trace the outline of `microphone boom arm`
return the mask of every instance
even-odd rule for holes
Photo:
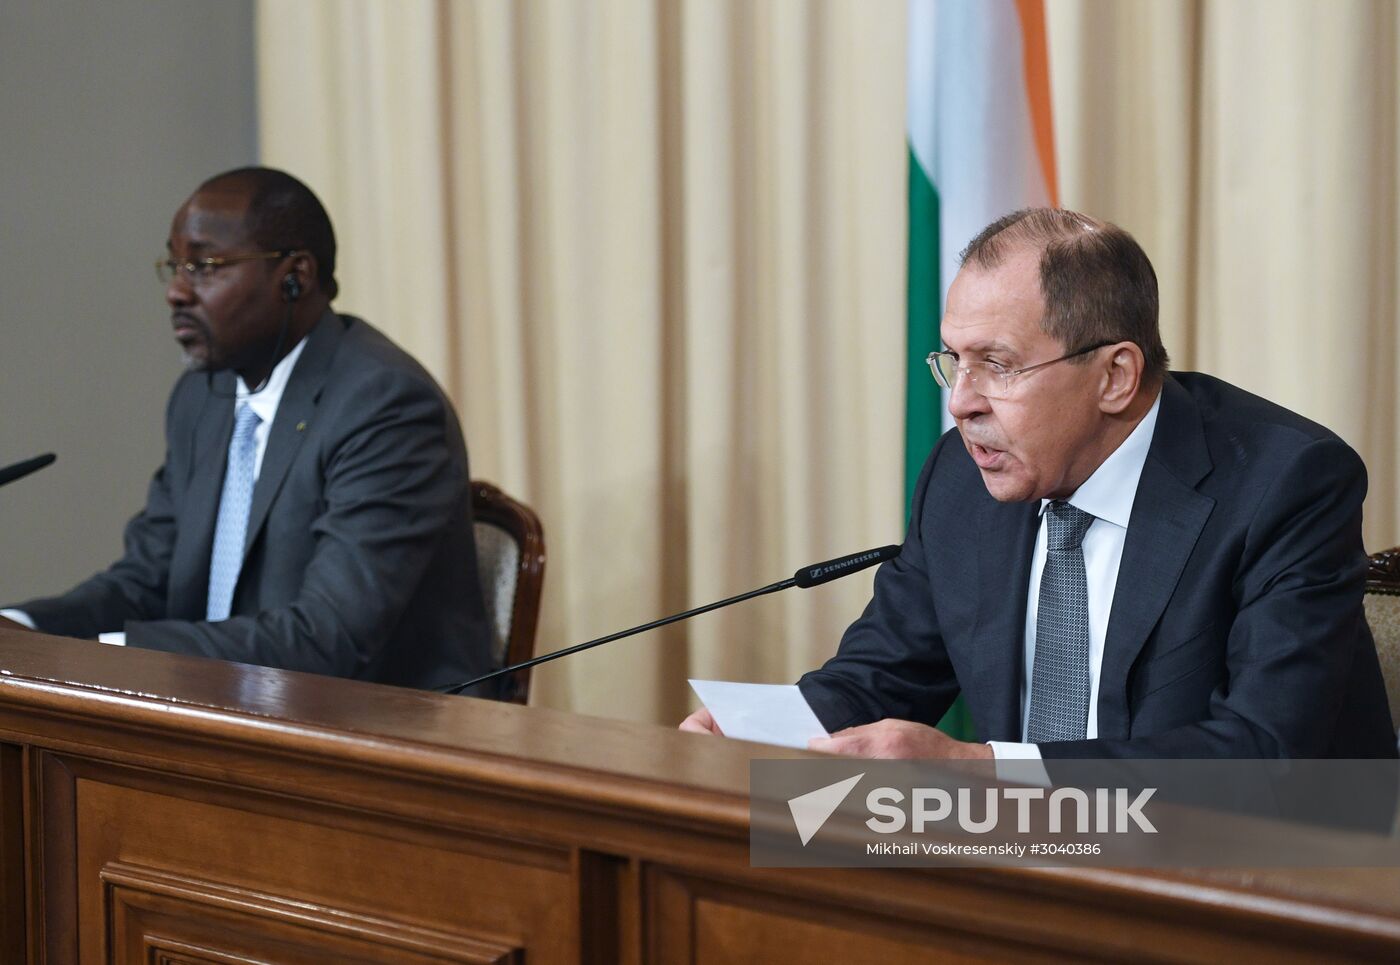
[[[446,694],[458,694],[471,687],[506,675],[626,637],[654,629],[736,603],[796,586],[808,588],[842,577],[894,558],[900,553],[900,546],[889,545],[801,569],[791,578],[715,602],[678,613],[638,626],[507,666],[445,689]]]
[[[543,655],[491,672],[450,688],[444,693],[457,694],[470,687],[520,670],[525,669],[632,635],[648,631],[735,603],[782,590],[796,585],[793,577],[774,584],[669,616],[635,627]]]

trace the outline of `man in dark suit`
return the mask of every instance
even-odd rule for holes
[[[813,742],[814,749],[871,757],[1395,757],[1396,747],[1374,645],[1361,608],[1366,559],[1360,534],[1366,470],[1354,452],[1327,429],[1206,375],[1169,373],[1157,325],[1157,279],[1145,254],[1121,228],[1071,212],[1045,209],[1017,212],[989,226],[968,248],[948,298],[941,333],[948,350],[929,357],[958,426],[940,439],[921,472],[903,552],[877,573],[873,599],[825,666],[802,677],[799,687],[833,737]],[[961,691],[983,744],[954,741],[933,726]],[[703,709],[682,724],[691,731],[716,729]]]
[[[191,369],[177,382],[166,411],[167,456],[150,485],[146,507],[128,524],[122,560],[61,596],[22,602],[11,614],[48,633],[101,638],[106,642],[425,688],[450,685],[491,669],[490,638],[477,578],[466,450],[453,408],[426,370],[367,323],[329,309],[336,291],[334,234],[323,207],[306,185],[280,171],[247,167],[205,182],[178,211],[171,227],[167,258],[159,262],[175,333]]]

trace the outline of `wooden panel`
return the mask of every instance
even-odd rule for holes
[[[459,834],[432,844],[327,826],[313,809],[302,821],[266,813],[258,796],[248,795],[242,808],[206,803],[173,793],[163,794],[83,777],[76,784],[79,945],[81,962],[150,961],[144,943],[149,922],[161,922],[162,932],[196,947],[275,961],[294,961],[296,949],[323,948],[332,960],[395,961],[404,957],[372,951],[374,944],[392,948],[423,947],[445,961],[505,961],[512,949],[529,948],[531,962],[572,961],[579,940],[573,881],[565,862],[546,869],[532,856],[489,844],[480,850]],[[162,869],[161,889],[153,872],[133,873],[132,868]],[[113,921],[130,923],[120,935],[109,933]]]
[[[343,915],[326,908],[245,889],[114,863],[103,870],[114,960],[131,962],[168,961],[234,962],[261,961],[298,965],[328,961],[372,963],[376,965],[425,965],[429,963],[470,963],[484,965],[521,965],[521,950],[495,942],[466,939],[419,926],[402,924],[367,915]]]
[[[696,965],[719,965],[723,963],[764,963],[778,961],[797,963],[862,962],[916,965],[932,960],[967,965],[1011,961],[1083,961],[1084,955],[1056,956],[1017,941],[1014,931],[997,938],[978,938],[973,934],[866,912],[845,906],[706,880],[664,869],[648,869],[654,928],[647,940],[656,962],[690,962]]]
[[[698,965],[752,965],[780,961],[794,964],[839,962],[890,965],[928,963],[931,959],[949,965],[985,965],[1015,960],[1034,961],[1024,949],[1017,952],[1006,946],[979,954],[966,953],[950,941],[904,941],[870,928],[853,928],[830,921],[826,923],[784,913],[770,908],[746,907],[725,902],[701,900],[694,909],[694,962]],[[1083,960],[1078,957],[1061,961]]]
[[[648,960],[663,965],[710,965],[723,962],[1004,962],[1125,961],[1176,963],[1262,961],[1305,964],[1320,961],[1396,961],[1396,942],[1349,930],[1346,916],[1322,912],[1262,921],[1239,914],[1239,909],[1200,903],[1192,910],[1137,904],[1140,896],[1023,891],[985,887],[1001,875],[951,868],[923,875],[884,870],[823,871],[811,868],[787,881],[714,879],[677,869],[650,867],[645,870]],[[839,880],[845,887],[826,887]]]
[[[26,954],[25,857],[23,815],[23,748],[12,744],[0,744],[0,962],[23,962]]]
[[[581,849],[576,852],[576,876],[579,886],[577,901],[580,909],[581,941],[578,960],[592,965],[640,965],[640,888],[637,862],[623,857]]]
[[[35,940],[32,945],[43,952],[43,962],[68,964],[78,961],[78,896],[76,850],[76,812],[74,804],[74,779],[61,760],[49,753],[34,750],[31,754],[30,783],[37,793],[36,819],[32,823],[30,842],[37,856],[32,865],[30,901],[34,904]]]

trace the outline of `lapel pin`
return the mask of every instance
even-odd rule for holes
[[[299,421],[296,426],[296,430],[299,432],[305,431],[307,424],[305,421]]]

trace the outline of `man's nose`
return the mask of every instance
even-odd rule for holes
[[[976,391],[970,378],[964,373],[960,372],[950,391],[949,400],[949,412],[956,419],[964,419],[988,411],[989,406],[986,398]]]
[[[189,305],[194,301],[194,290],[191,280],[185,271],[178,269],[166,286],[165,297],[168,304],[173,307]]]

